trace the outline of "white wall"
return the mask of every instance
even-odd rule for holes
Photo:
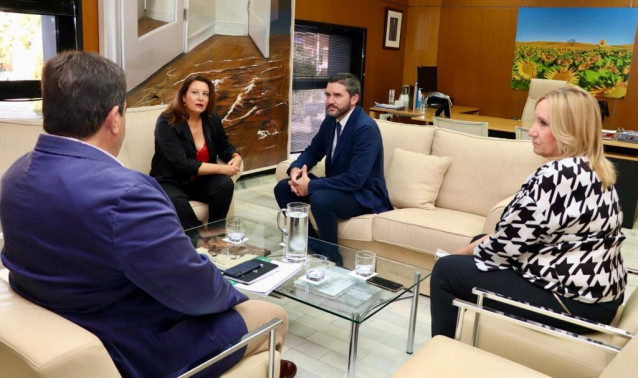
[[[241,36],[248,35],[248,0],[216,0],[216,9],[215,34],[230,35]],[[261,0],[252,0],[256,2]]]
[[[189,0],[188,21],[188,29],[187,33],[188,39],[188,52],[215,33],[215,0]]]
[[[207,39],[216,34],[224,35],[243,36],[248,35],[248,0],[190,0],[188,14],[188,52]],[[261,0],[252,0],[255,1],[263,1]]]
[[[147,0],[147,13],[148,17],[157,20],[165,22],[171,22],[175,21],[175,14],[181,15],[181,13],[175,13],[175,0]]]

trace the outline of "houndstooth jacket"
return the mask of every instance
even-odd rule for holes
[[[602,184],[585,157],[574,157],[550,162],[540,167],[526,181],[510,204],[506,208],[492,235],[474,248],[474,257],[477,268],[484,271],[514,269],[531,282],[565,297],[587,303],[607,302],[619,298],[624,291],[626,283],[626,273],[620,251],[620,246],[625,237],[621,231],[622,215],[616,190],[613,186],[603,191]]]

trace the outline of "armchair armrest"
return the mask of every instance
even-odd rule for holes
[[[536,322],[517,316],[509,314],[484,306],[482,303],[485,298],[523,309],[541,314],[584,327],[596,332],[602,332],[630,339],[634,336],[627,331],[603,324],[594,322],[581,318],[538,307],[506,297],[502,295],[476,288],[472,292],[479,297],[476,304],[458,299],[453,300],[453,304],[459,308],[459,313],[455,338],[460,339],[463,329],[465,312],[470,311],[475,313],[475,318],[472,330],[472,345],[476,345],[478,334],[478,323],[482,315],[494,318],[543,333],[589,345],[611,352],[618,353],[622,348],[601,341]]]
[[[514,194],[502,200],[492,207],[488,213],[483,227],[482,233],[487,234],[491,234],[494,230],[496,225],[500,219],[505,208],[512,200],[516,194]]]
[[[593,322],[587,319],[567,314],[556,312],[552,310],[528,304],[497,293],[492,292],[479,288],[474,288],[472,292],[478,296],[477,304],[481,305],[484,299],[485,298],[529,311],[544,315],[550,317],[585,328],[591,329],[594,332],[601,332],[630,339],[634,336],[631,333],[621,329],[601,323]]]
[[[597,340],[591,339],[584,336],[569,332],[525,319],[514,315],[504,313],[485,306],[481,306],[459,299],[454,299],[453,304],[459,308],[459,322],[462,322],[466,311],[471,311],[477,314],[493,317],[497,319],[550,335],[556,336],[560,338],[567,339],[586,344],[612,352],[617,353],[622,349],[619,347],[601,342]],[[456,332],[455,339],[460,340],[460,336],[462,329],[462,323],[458,323]],[[477,330],[473,329],[473,334]]]
[[[269,378],[273,378],[275,369],[274,363],[275,361],[275,327],[282,323],[282,319],[276,318],[263,325],[243,336],[238,343],[232,345],[217,355],[179,376],[178,378],[190,377],[224,358],[243,347],[253,340],[263,335],[268,332],[270,333],[269,348],[269,365],[268,374]]]

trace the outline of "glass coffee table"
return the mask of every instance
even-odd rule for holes
[[[329,265],[326,279],[318,284],[305,280],[303,269],[274,289],[271,295],[286,297],[347,320],[351,323],[351,332],[348,365],[348,377],[355,377],[359,326],[390,304],[398,300],[411,298],[411,309],[406,352],[411,354],[413,350],[419,292],[419,286],[432,272],[377,256],[376,271],[379,276],[403,284],[402,288],[394,292],[371,285],[351,272],[354,267],[355,256],[358,250],[340,246],[339,251],[344,261],[344,268]],[[225,219],[185,231],[199,252],[209,251],[209,257],[220,267],[228,266],[260,256],[281,261],[284,257],[282,239],[282,234],[275,224],[271,225],[260,224],[247,218],[241,217],[245,224],[245,237],[243,242],[237,244],[225,241]],[[322,250],[335,246],[320,240],[309,238],[308,245],[308,254],[322,254]]]

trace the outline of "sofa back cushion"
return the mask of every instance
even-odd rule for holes
[[[166,105],[156,105],[134,108],[128,108],[126,112],[126,133],[123,146],[117,158],[127,167],[146,174],[150,174],[151,165],[151,161],[154,154],[154,131],[157,120],[162,111],[166,108]]]
[[[534,154],[530,140],[520,140],[480,137],[449,130],[437,128],[432,148],[432,155],[450,157],[452,162],[445,175],[435,206],[486,216],[491,208],[501,200],[517,192],[527,177],[547,160]]]
[[[392,205],[396,208],[409,208],[434,209],[434,204],[446,171],[451,162],[450,158],[423,154],[396,148],[393,153],[392,160],[386,178],[387,187]]]
[[[40,134],[44,133],[41,119],[27,119],[23,120],[4,120],[0,121],[0,177],[4,174],[9,167],[21,156],[33,150],[34,147]]]
[[[435,131],[433,127],[427,127],[394,122],[376,119],[375,120],[379,126],[382,137],[384,150],[384,174],[387,179],[387,177],[394,150],[398,148],[406,151],[410,151],[428,155],[431,155],[431,149]]]

